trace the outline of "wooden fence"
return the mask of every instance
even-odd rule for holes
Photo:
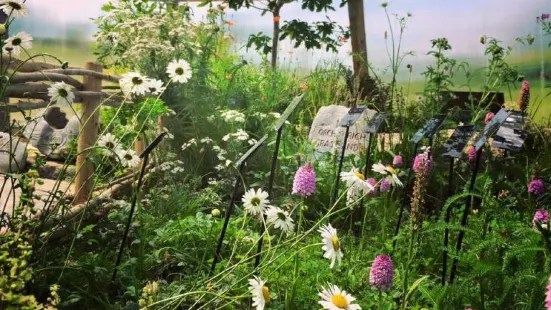
[[[17,71],[10,80],[10,84],[6,87],[5,98],[19,99],[19,101],[7,105],[10,112],[21,110],[30,110],[48,107],[51,103],[48,94],[49,82],[64,82],[74,87],[75,98],[74,103],[82,104],[78,142],[78,150],[76,164],[76,173],[74,185],[74,205],[87,201],[91,196],[93,190],[94,172],[93,164],[88,160],[90,148],[94,146],[98,138],[100,117],[99,110],[100,104],[113,107],[120,106],[123,99],[117,88],[110,85],[101,86],[103,81],[118,84],[119,78],[112,75],[105,74],[101,65],[91,62],[86,63],[84,68],[75,68],[69,67],[65,68],[61,66],[38,62],[26,63],[13,58],[7,65],[9,69]],[[81,82],[72,76],[82,76]]]

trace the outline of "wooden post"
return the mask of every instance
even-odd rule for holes
[[[348,0],[348,10],[350,29],[350,35],[352,48],[353,64],[354,74],[356,81],[359,81],[360,90],[358,94],[360,98],[370,93],[373,85],[369,77],[367,63],[368,65],[367,52],[366,37],[363,0]]]
[[[76,165],[76,169],[77,173],[75,183],[75,195],[74,204],[83,203],[89,199],[93,189],[93,178],[94,170],[93,163],[88,160],[90,152],[85,150],[95,145],[98,136],[99,126],[99,109],[100,99],[85,99],[82,103],[82,108],[80,132],[78,144],[78,153]],[[89,76],[83,76],[84,91],[102,91],[100,78]],[[87,62],[84,69],[100,72],[102,72],[102,66],[92,62]]]

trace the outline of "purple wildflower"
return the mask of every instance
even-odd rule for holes
[[[402,167],[403,165],[403,159],[401,155],[398,155],[394,156],[392,165],[395,167]]]
[[[373,178],[370,178],[366,180],[367,183],[374,187],[374,189],[369,191],[368,191],[367,195],[370,196],[375,196],[377,193],[377,180]]]
[[[467,153],[469,162],[473,162],[475,161],[477,156],[477,152],[474,146],[470,145],[467,151]]]
[[[492,120],[495,115],[494,113],[490,112],[485,116],[485,118],[484,123],[487,124]]]
[[[529,81],[523,81],[522,86],[520,91],[519,102],[519,107],[522,112],[526,111],[528,107],[530,99],[530,86],[528,82]]]
[[[394,274],[393,265],[392,259],[386,255],[378,255],[375,259],[371,267],[370,274],[370,284],[376,287],[381,291],[388,291],[392,288]]]
[[[303,197],[307,197],[311,195],[315,192],[316,188],[316,175],[312,166],[309,162],[302,166],[297,170],[294,179],[292,193]]]
[[[382,180],[380,184],[380,191],[383,192],[390,192],[392,188],[392,185],[386,178]]]
[[[545,305],[547,310],[551,310],[551,276],[548,281],[548,285],[546,290],[546,294]]]
[[[537,197],[541,197],[545,192],[545,185],[542,179],[534,179],[529,183],[528,188],[528,192],[535,195]]]
[[[533,226],[535,229],[537,221],[540,225],[544,224],[547,224],[549,221],[549,211],[548,211],[544,209],[537,209],[534,215],[533,222]]]
[[[429,150],[427,150],[422,153],[418,154],[415,158],[413,166],[413,171],[417,174],[428,174],[432,169],[433,163],[433,159],[431,155]]]

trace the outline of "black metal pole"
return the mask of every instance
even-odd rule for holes
[[[129,215],[127,221],[125,229],[121,243],[118,254],[111,280],[112,282],[115,280],[118,270],[118,266],[121,264],[122,256],[127,239],[129,232],[130,227],[137,202],[138,195],[143,181],[143,178],[147,164],[149,153],[146,153],[143,160],[135,192],[133,198]]]
[[[220,254],[223,242],[227,229],[235,201],[237,200],[237,196],[239,192],[241,175],[243,171],[244,162],[239,166],[239,170],[236,175],[235,179],[233,192],[228,206],[226,210],[224,222],[220,235],[217,246],[214,258],[211,267],[211,272],[214,272],[217,264],[220,258]]]
[[[347,144],[350,127],[346,126],[345,135],[342,148],[341,151],[339,162],[336,179],[335,181],[333,193],[332,198],[330,205],[332,205],[336,202],[338,195],[339,187],[340,175],[342,171],[342,168],[345,155],[346,147]]]
[[[273,187],[274,181],[278,160],[279,148],[282,136],[283,128],[285,126],[282,126],[278,129],[277,134],[276,141],[272,158],[270,173],[270,178],[269,176],[267,191],[270,199],[273,199],[272,195],[273,191]],[[261,259],[261,254],[263,243],[263,236],[265,229],[266,215],[263,215],[264,219],[261,224],[260,233],[260,238],[258,242],[257,251],[255,259],[254,270],[259,266]]]
[[[405,207],[408,202],[408,188],[413,168],[410,168],[404,185],[404,191],[403,202],[401,205],[399,214],[395,230],[394,237],[395,238],[398,236],[402,220],[403,214]],[[414,148],[413,155],[410,160],[405,163],[407,169],[409,162],[410,162],[415,158],[418,148],[419,142],[415,143]],[[394,239],[393,244],[393,249],[394,251],[396,245],[397,241],[398,240]]]
[[[365,164],[364,175],[367,179],[367,176],[369,168],[371,154],[372,142],[373,138],[373,134],[371,133],[370,132],[368,139],[368,144],[367,148]]]
[[[473,172],[471,178],[469,188],[469,192],[473,192],[479,167],[483,149],[481,148],[476,155],[476,160]],[[472,201],[471,196],[467,197],[467,198],[462,218],[461,225],[463,227],[467,226],[468,214],[469,214],[471,201]],[[457,267],[458,262],[458,258],[456,256],[453,261],[450,277],[449,283],[452,284],[455,278]],[[462,243],[464,236],[464,230],[460,230],[456,246],[456,251],[458,256],[461,249]]]
[[[443,259],[442,276],[441,281],[443,286],[447,283],[445,281],[447,270],[447,263],[448,253],[447,248],[449,241],[449,228],[447,227],[445,228],[444,239]],[[448,199],[453,193],[453,185],[454,163],[454,158],[450,158],[449,174],[448,179]],[[449,205],[446,211],[445,220],[446,225],[448,224],[450,219],[451,213],[451,208]]]

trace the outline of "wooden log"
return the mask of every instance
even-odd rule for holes
[[[90,198],[93,188],[93,180],[94,168],[92,163],[88,160],[90,152],[88,149],[95,144],[98,136],[99,126],[99,108],[100,100],[95,98],[88,98],[83,101],[81,120],[82,120],[79,137],[78,146],[78,153],[76,165],[77,174],[75,180],[75,195],[74,204],[82,203],[86,201]],[[101,89],[101,79],[95,76],[84,76],[84,87],[85,91],[99,92]],[[102,66],[91,62],[85,64],[85,69],[100,72],[102,71]]]
[[[101,72],[97,72],[89,70],[76,68],[70,68],[66,69],[48,69],[44,71],[48,72],[57,73],[68,75],[72,75],[89,76],[108,81],[115,83],[119,83],[119,77],[112,75],[106,74]]]
[[[29,61],[24,63],[23,61],[15,58],[11,58],[8,64],[7,60],[4,61],[2,70],[6,70],[5,66],[6,67],[12,70],[17,70],[17,72],[33,72],[51,69],[61,68],[61,65],[57,65],[43,62]]]
[[[6,104],[0,102],[0,105],[7,107],[9,109],[10,113],[20,111],[25,111],[38,109],[45,108],[52,106],[57,106],[48,101],[38,101],[34,102],[30,101],[18,101],[20,102]],[[113,100],[106,100],[101,102],[101,106],[116,107],[121,107],[121,102]]]
[[[49,85],[42,83],[25,83],[21,84],[7,85],[5,93],[7,97],[15,98],[36,99],[40,99],[45,101],[49,101],[48,91]],[[125,98],[118,93],[113,93],[101,92],[101,89],[97,91],[81,90],[74,90],[73,92],[75,96],[74,102],[78,103],[87,100],[109,100],[114,101],[118,100],[121,101]]]
[[[46,72],[33,72],[31,73],[16,73],[10,80],[10,84],[18,84],[28,82],[40,82],[44,81],[59,82],[64,82],[74,87],[79,90],[83,90],[83,84],[77,80],[67,75],[62,74],[58,73]]]

